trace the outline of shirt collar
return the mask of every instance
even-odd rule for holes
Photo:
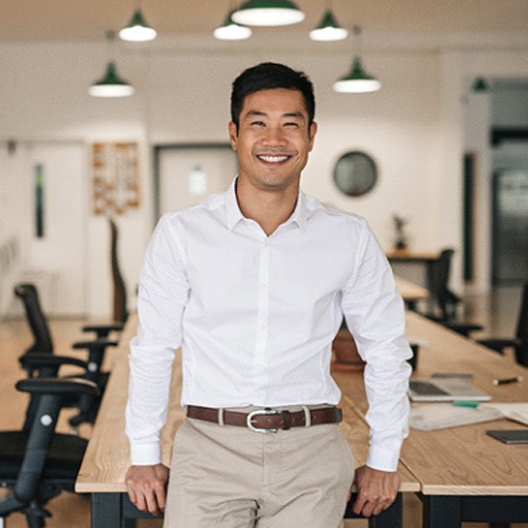
[[[226,210],[227,228],[231,231],[238,222],[245,219],[240,210],[236,196],[236,186],[237,178],[235,178],[226,193]],[[306,229],[307,216],[307,209],[306,198],[303,192],[299,190],[296,206],[291,216],[284,224],[296,223],[300,228],[304,230]]]
[[[230,232],[239,221],[244,219],[237,202],[236,193],[236,187],[237,177],[234,179],[226,193],[226,211],[227,227]]]

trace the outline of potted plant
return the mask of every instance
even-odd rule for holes
[[[408,246],[408,240],[407,235],[404,228],[408,221],[402,217],[398,215],[394,214],[392,218],[393,218],[395,233],[394,250],[401,252],[407,250]]]

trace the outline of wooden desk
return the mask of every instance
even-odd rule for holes
[[[398,289],[407,307],[411,310],[415,310],[417,302],[421,300],[425,300],[429,298],[429,291],[425,288],[415,284],[402,278],[398,276],[395,276],[395,282]]]
[[[92,435],[76,484],[77,493],[92,493],[92,528],[117,528],[123,518],[151,517],[140,512],[129,502],[124,483],[125,473],[130,463],[129,456],[129,445],[124,431],[125,425],[124,412],[127,400],[129,371],[128,366],[128,339],[124,339],[121,348],[121,356],[115,362]],[[344,412],[344,420],[341,425],[355,458],[357,466],[366,462],[368,448],[368,427],[352,399],[345,396],[341,404]],[[181,387],[181,362],[177,359],[174,363],[171,390],[171,401],[167,423],[162,434],[162,454],[163,462],[170,467],[172,440],[176,430],[184,419],[184,411],[179,404]],[[402,505],[401,494],[394,507],[370,522],[372,528],[391,528],[399,526]],[[418,481],[404,465],[400,463],[399,472],[402,483],[401,492],[417,492],[421,489]],[[349,509],[346,516],[353,516]]]
[[[399,250],[392,250],[386,253],[386,255],[389,260],[411,262],[425,263],[436,260],[440,254],[438,251],[421,251]]]
[[[386,253],[387,258],[391,264],[417,264],[425,268],[425,288],[432,292],[434,264],[441,254],[436,251],[421,252],[413,251],[399,251],[393,250]],[[395,274],[401,273],[404,271],[398,267],[400,266],[393,266]],[[416,282],[420,282],[419,280],[413,279]]]
[[[428,432],[412,430],[402,449],[401,461],[420,483],[420,496],[424,504],[424,526],[430,528],[459,528],[462,522],[528,522],[528,445],[508,446],[484,434],[487,429],[513,429],[526,427],[501,418],[495,421]],[[408,338],[426,343],[419,349],[418,366],[414,376],[427,377],[436,372],[461,372],[474,374],[473,383],[490,393],[496,402],[528,401],[528,369],[512,363],[501,355],[489,350],[414,313],[407,313]],[[367,404],[363,387],[357,374],[335,372],[334,376],[361,413],[366,412]],[[492,379],[523,375],[524,382],[494,387]]]

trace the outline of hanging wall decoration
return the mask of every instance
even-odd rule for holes
[[[93,214],[100,215],[106,214],[119,215],[131,209],[137,208],[140,202],[139,189],[138,144],[133,142],[118,142],[114,143],[93,143],[92,148]]]

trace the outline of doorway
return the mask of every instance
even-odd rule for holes
[[[493,177],[493,200],[492,273],[493,283],[497,285],[516,284],[528,281],[528,170],[520,170],[509,169],[496,171]]]
[[[213,143],[199,144],[179,144],[158,146],[154,147],[154,224],[166,212],[190,206],[200,202],[208,195],[226,191],[238,171],[238,164],[236,155],[229,143]]]

